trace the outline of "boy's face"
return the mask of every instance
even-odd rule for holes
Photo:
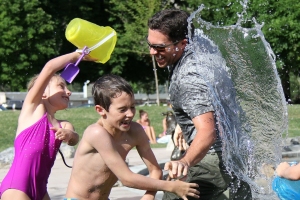
[[[120,93],[122,94],[118,94],[118,97],[114,98],[111,99],[111,104],[108,111],[107,111],[103,109],[101,113],[101,114],[103,118],[104,125],[108,126],[109,128],[115,129],[123,131],[127,131],[130,129],[130,125],[132,120],[135,115],[136,110],[135,107],[135,103],[134,96],[130,96],[130,95],[124,92]]]

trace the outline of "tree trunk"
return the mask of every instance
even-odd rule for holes
[[[157,71],[155,61],[153,54],[152,57],[153,67],[155,79],[156,91],[157,100],[156,100],[158,107],[160,104],[159,95],[158,84]]]

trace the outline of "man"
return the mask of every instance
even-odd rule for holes
[[[177,140],[182,133],[189,147],[185,155],[179,160],[166,163],[165,168],[173,178],[179,178],[183,175],[187,174],[186,181],[199,184],[200,198],[209,200],[224,199],[223,192],[227,190],[230,185],[241,185],[234,188],[236,190],[230,194],[230,199],[252,199],[249,185],[239,180],[227,172],[222,160],[222,143],[218,135],[210,91],[205,81],[199,74],[201,71],[201,65],[197,64],[191,51],[186,48],[188,41],[188,24],[187,20],[189,16],[186,12],[176,9],[171,9],[158,12],[148,21],[148,34],[147,41],[149,46],[150,54],[155,56],[158,66],[162,68],[168,67],[170,71],[170,85],[169,90],[172,107],[175,113],[177,122],[180,127],[176,127]],[[163,199],[180,199],[176,195],[166,192]]]

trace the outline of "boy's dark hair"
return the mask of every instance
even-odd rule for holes
[[[111,74],[109,74],[101,77],[95,82],[92,89],[92,93],[94,100],[94,104],[102,106],[106,111],[108,111],[111,103],[111,98],[116,98],[120,96],[123,91],[131,96],[135,96],[134,95],[132,88],[128,82],[126,80],[119,76]]]
[[[185,11],[178,9],[167,9],[161,11],[157,13],[148,20],[148,27],[152,30],[157,30],[165,35],[167,35],[172,42],[180,41],[184,39],[188,39],[188,22],[187,20],[190,14]]]

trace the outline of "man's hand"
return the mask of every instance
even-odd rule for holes
[[[173,179],[180,179],[182,175],[183,176],[186,176],[189,168],[188,164],[183,160],[180,160],[176,161],[170,161],[166,163],[165,162],[164,170],[168,170],[169,172],[169,176]]]
[[[179,147],[179,150],[187,150],[188,146],[183,136],[182,130],[181,129],[179,125],[177,123],[173,137],[174,145]]]

